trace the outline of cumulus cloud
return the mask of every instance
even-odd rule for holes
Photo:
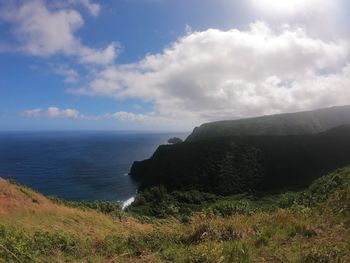
[[[45,110],[39,108],[35,109],[26,110],[20,113],[21,117],[38,118],[43,118],[41,117],[50,118],[62,118],[77,119],[82,117],[82,115],[75,109],[62,109],[55,107],[50,107]]]
[[[76,57],[80,63],[101,64],[108,64],[114,62],[117,54],[117,50],[118,46],[114,43],[109,44],[105,49],[97,49],[85,46],[81,43],[80,39],[75,36],[76,31],[83,26],[84,22],[83,18],[78,11],[69,7],[53,8],[49,8],[46,2],[42,0],[33,0],[31,1],[22,1],[18,4],[11,1],[12,4],[3,4],[0,8],[0,19],[11,25],[18,45],[17,49],[28,54],[37,56],[46,57],[58,54]],[[63,1],[62,3],[80,3],[86,6],[96,16],[99,11],[99,5],[91,3],[91,1],[77,0],[72,0],[67,2]]]
[[[129,112],[124,111],[120,111],[112,113],[108,113],[99,115],[86,115],[79,112],[78,110],[70,108],[66,109],[61,109],[57,107],[50,107],[46,109],[40,109],[40,108],[25,110],[19,113],[20,116],[26,118],[39,118],[62,119],[62,118],[69,119],[77,119],[89,121],[113,120],[122,122],[135,123],[149,124],[164,125],[173,125],[174,123],[167,118],[164,118],[152,112],[140,114]]]
[[[193,124],[204,121],[242,117],[273,113],[302,110],[350,103],[350,93],[348,89],[350,83],[349,44],[346,40],[327,41],[311,37],[302,29],[284,26],[278,30],[273,30],[263,22],[252,23],[248,31],[232,30],[226,31],[211,29],[205,31],[189,33],[158,54],[149,55],[139,62],[132,64],[111,66],[100,72],[87,87],[69,91],[92,96],[106,96],[118,98],[138,98],[155,103],[155,114],[162,118],[186,121]]]

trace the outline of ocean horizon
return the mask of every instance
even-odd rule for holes
[[[46,195],[53,196],[67,200],[82,201],[93,201],[100,200],[124,202],[135,196],[138,184],[131,179],[128,173],[133,162],[138,160],[142,160],[150,157],[159,145],[166,144],[168,139],[175,136],[183,139],[189,134],[185,132],[168,132],[164,133],[150,132],[115,131],[8,131],[2,131],[0,135],[0,177],[14,180]]]

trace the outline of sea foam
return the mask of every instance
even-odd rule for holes
[[[122,208],[123,210],[129,206],[135,201],[135,197],[132,197],[123,202]]]

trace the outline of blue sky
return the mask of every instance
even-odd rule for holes
[[[249,0],[245,1],[225,0],[119,0],[109,1],[75,0],[52,1],[38,0],[16,1],[0,0],[0,130],[76,130],[188,130],[204,122],[222,119],[230,119],[275,113],[313,109],[338,105],[350,104],[350,34],[349,29],[350,5],[344,0]]]

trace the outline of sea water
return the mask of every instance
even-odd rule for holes
[[[28,186],[46,195],[53,196],[69,200],[83,200],[92,201],[96,200],[125,201],[130,200],[135,195],[138,184],[127,175],[134,160],[148,159],[160,144],[165,144],[170,137],[176,136],[182,138],[186,137],[187,133],[146,133],[124,132],[74,132],[0,132],[0,177],[11,179]]]

